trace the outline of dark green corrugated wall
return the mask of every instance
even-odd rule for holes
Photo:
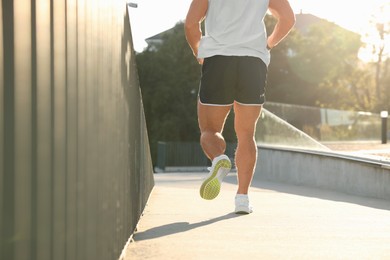
[[[134,52],[132,47],[131,30],[125,1],[84,0],[3,0],[0,10],[0,198],[0,259],[9,260],[18,259],[57,260],[116,259],[133,231],[153,186],[153,174]]]

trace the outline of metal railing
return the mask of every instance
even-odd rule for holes
[[[153,185],[153,174],[134,53],[126,1],[79,1],[73,0],[19,1],[3,1],[0,10],[0,104],[0,259],[75,260],[116,259],[133,231],[145,205]]]
[[[197,170],[206,170],[207,166],[210,166],[211,164],[210,160],[206,157],[199,143],[197,142],[158,142],[157,157],[156,171],[164,171],[168,169],[172,170],[175,169],[179,169],[182,171],[194,169],[192,168],[197,166]],[[235,151],[236,147],[236,143],[227,143],[226,148],[225,154],[230,158],[233,164],[232,167],[235,167],[234,162]]]
[[[333,141],[381,141],[381,118],[379,114],[367,112],[349,111],[303,106],[268,102],[264,107],[276,115],[317,140],[322,142]]]

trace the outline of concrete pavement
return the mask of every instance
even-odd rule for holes
[[[200,198],[198,190],[205,173],[163,173],[155,175],[156,184],[132,241],[125,250],[124,260],[145,259],[390,259],[390,201],[353,196],[341,193],[287,184],[258,181],[254,178],[250,196],[255,212],[249,215],[237,215],[233,213],[236,184],[236,177],[233,172],[226,178],[219,196],[214,201],[206,201]]]

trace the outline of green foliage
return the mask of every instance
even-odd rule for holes
[[[268,101],[307,105],[315,105],[316,97],[311,86],[312,84],[307,81],[295,71],[302,65],[300,63],[294,64],[299,47],[303,40],[298,31],[292,30],[286,39],[273,49],[271,53],[271,62],[268,69],[268,77],[267,92],[266,96]],[[268,34],[270,34],[276,21],[273,17],[267,15],[265,19]]]
[[[336,77],[345,72],[345,69],[352,63],[356,62],[357,54],[361,44],[359,36],[356,34],[345,30],[331,23],[324,21],[312,26],[306,36],[301,38],[300,44],[295,45],[297,54],[291,58],[291,63],[300,66],[292,66],[296,74],[305,80],[312,83],[320,83],[324,78],[331,77]]]
[[[196,108],[197,96],[200,74],[200,68],[192,54],[185,40],[183,24],[179,22],[170,33],[164,34],[164,42],[156,52],[149,48],[137,55],[137,63],[139,70],[139,78],[142,92],[147,124],[152,151],[152,155],[155,162],[157,141],[194,141],[199,139],[199,132],[197,124]]]
[[[365,49],[370,50],[374,61],[372,63],[375,73],[375,87],[376,107],[376,111],[380,111],[385,109],[390,110],[390,101],[389,97],[390,89],[390,74],[389,76],[390,54],[389,50],[390,48],[389,42],[390,38],[390,23],[388,16],[390,9],[390,2],[381,4],[378,9],[373,12],[370,20],[371,30],[367,31],[366,38],[367,43]],[[371,29],[375,27],[375,31]]]
[[[360,88],[363,81],[368,80],[358,74],[363,69],[359,69],[358,52],[362,44],[359,35],[348,31],[332,23],[326,21],[322,21],[312,26],[303,34],[295,29],[290,34],[287,39],[273,50],[268,79],[268,100],[278,102],[314,106],[325,106],[335,108],[356,108],[356,103],[361,109],[371,107],[364,102],[357,102],[355,97],[349,94],[353,87]],[[355,81],[355,84],[351,84],[350,81]]]

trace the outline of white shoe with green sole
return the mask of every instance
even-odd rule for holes
[[[206,178],[203,182],[200,188],[200,196],[204,199],[211,200],[217,197],[220,191],[222,181],[224,177],[228,174],[231,169],[231,162],[229,158],[225,155],[221,155],[213,159],[212,165],[210,169],[210,172]]]

